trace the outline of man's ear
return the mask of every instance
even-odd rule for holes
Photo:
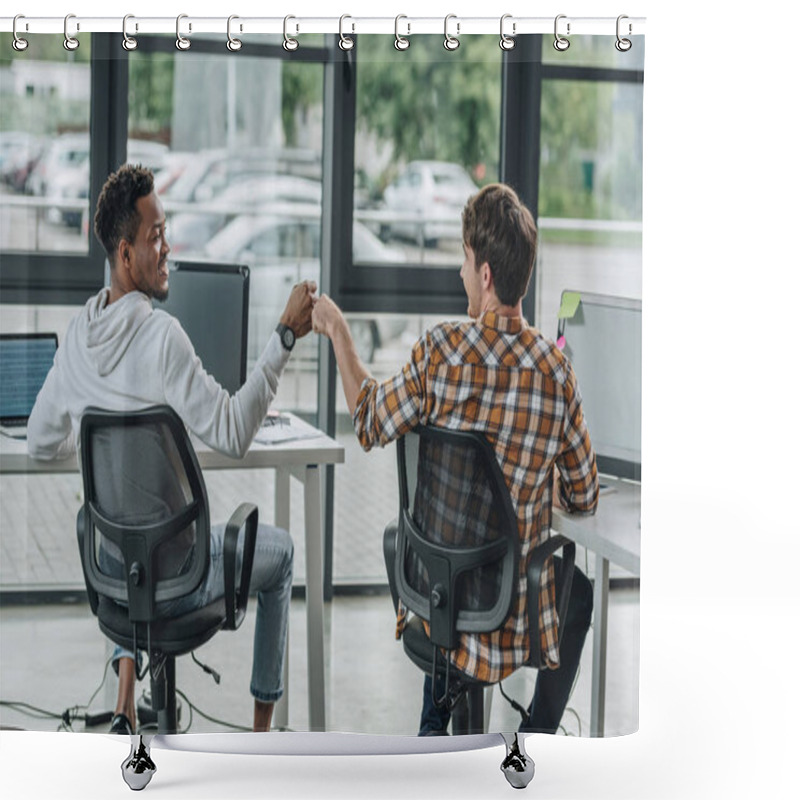
[[[127,268],[130,266],[131,254],[131,244],[122,238],[119,242],[116,255],[116,264]]]
[[[493,284],[493,276],[491,268],[488,262],[483,262],[480,268],[481,283],[484,290],[490,289]]]

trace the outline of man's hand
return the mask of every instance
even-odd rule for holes
[[[312,315],[313,331],[327,337],[331,340],[340,374],[347,404],[351,415],[355,413],[357,399],[363,382],[370,376],[357,354],[350,330],[339,307],[326,295],[322,295],[315,303]]]
[[[318,285],[313,281],[304,281],[296,285],[293,288],[280,321],[283,324],[291,328],[297,338],[301,338],[310,332],[312,326],[311,315],[315,300],[314,294]]]
[[[343,314],[339,308],[330,297],[326,295],[322,295],[315,303],[312,315],[312,323],[314,332],[324,335],[329,338],[333,337],[336,326],[344,321]]]

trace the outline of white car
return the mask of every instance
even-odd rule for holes
[[[63,184],[64,179],[81,181],[83,163],[88,163],[89,153],[89,132],[83,133],[65,134],[52,139],[41,158],[30,174],[26,186],[27,193],[37,196],[45,196],[51,194],[51,185],[55,182]],[[88,166],[86,172],[88,182]]]
[[[284,203],[274,206],[270,214],[263,207],[257,215],[238,215],[203,247],[201,257],[208,261],[241,264],[251,267],[248,359],[254,361],[277,323],[293,285],[301,280],[319,278],[321,249],[320,234],[320,206],[316,204]],[[384,342],[400,334],[406,324],[404,319],[370,318],[350,318],[350,325],[358,352],[366,362],[372,361],[376,350]],[[403,253],[383,244],[362,223],[355,221],[353,228],[353,260],[374,263],[404,263]]]
[[[461,239],[461,212],[466,202],[478,189],[466,170],[459,164],[435,161],[414,161],[409,163],[396,179],[384,190],[385,211],[392,212],[380,226],[381,239],[385,241],[392,236],[402,236],[430,248],[435,247],[440,239]]]
[[[168,220],[168,240],[174,256],[196,253],[204,247],[217,232],[239,215],[256,213],[261,209],[281,202],[294,203],[312,203],[321,204],[322,190],[320,182],[289,175],[264,175],[242,179],[231,185],[210,201],[196,203],[196,209],[173,214]],[[171,202],[165,199],[165,209],[169,215]]]
[[[76,207],[68,208],[57,205],[62,201],[87,201],[89,190],[89,133],[66,134],[53,140],[48,150],[31,175],[30,188],[33,193],[43,195],[53,202],[47,213],[49,221],[55,223],[61,222],[71,227],[79,227],[85,211]],[[143,140],[131,139],[127,143],[128,164],[143,164],[156,172],[161,168],[168,150],[167,146],[161,143]],[[88,201],[84,210],[88,211]]]

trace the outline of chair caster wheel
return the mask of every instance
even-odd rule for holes
[[[144,789],[149,783],[157,767],[150,757],[149,736],[145,742],[145,736],[131,736],[131,750],[129,755],[121,765],[123,779],[132,790],[137,791]]]
[[[512,787],[518,789],[524,789],[534,777],[535,766],[533,761],[524,750],[524,738],[521,742],[516,734],[502,734],[506,747],[506,757],[501,764],[501,770]]]

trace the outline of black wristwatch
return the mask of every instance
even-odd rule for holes
[[[283,348],[290,352],[293,348],[296,340],[295,332],[289,327],[279,322],[275,329],[279,334]]]

